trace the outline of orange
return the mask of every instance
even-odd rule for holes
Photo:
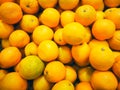
[[[16,46],[14,47],[22,48],[30,42],[30,37],[29,36],[25,31],[21,30],[16,30],[12,32],[9,37],[9,41],[11,46]]]
[[[90,5],[94,7],[97,11],[100,10],[104,10],[104,4],[103,0],[81,0],[82,5]]]
[[[19,5],[13,2],[7,2],[3,3],[0,7],[0,11],[1,13],[0,14],[0,18],[5,22],[9,24],[14,24],[18,23],[21,19],[23,14],[21,9]]]
[[[53,83],[58,82],[64,79],[66,74],[66,69],[64,65],[64,64],[59,61],[51,61],[53,62],[49,62],[46,66],[44,70],[44,75],[46,79],[47,81],[48,79],[48,81]]]
[[[63,38],[65,41],[66,42],[71,45],[77,45],[82,43],[84,39],[85,35],[85,27],[79,23],[77,22],[72,22],[70,23],[64,26],[66,27],[62,28],[64,29],[63,32]]]
[[[88,44],[86,43],[84,43],[80,45],[74,45],[72,46],[72,50],[71,50],[74,61],[80,66],[85,66],[89,64],[89,60],[90,48]]]
[[[78,79],[82,82],[86,81],[89,82],[94,71],[92,67],[88,66],[80,68],[79,67],[78,74]],[[84,90],[84,89],[83,88],[83,90]]]
[[[115,25],[111,20],[105,19],[98,19],[100,20],[95,20],[97,21],[93,24],[92,29],[92,33],[95,38],[99,40],[103,40],[110,39],[113,35],[115,31],[116,27],[115,29]]]
[[[63,28],[60,28],[56,29],[56,30],[54,34],[54,41],[59,45],[65,45],[66,43],[63,38],[62,34],[63,30]]]
[[[120,68],[119,70],[120,66],[120,55],[118,55],[115,59],[115,63],[113,64],[112,69],[115,74],[119,79],[120,77]]]
[[[28,43],[25,47],[24,50],[26,56],[31,55],[37,55],[37,50],[38,46],[33,42]]]
[[[57,10],[58,9],[52,8],[46,8],[46,10],[45,8],[39,17],[39,21],[43,24],[52,28],[57,26],[59,24],[60,14]]]
[[[104,0],[105,5],[112,8],[112,7],[116,7],[120,5],[120,1],[118,0]]]
[[[89,43],[89,45],[91,49],[97,46],[104,46],[109,47],[109,45],[107,41],[106,40],[102,40],[102,41],[96,39],[92,39]]]
[[[46,0],[38,0],[40,6],[45,9],[46,8],[52,8],[56,6],[54,5],[56,5],[58,0],[48,0],[50,1]]]
[[[54,33],[52,29],[45,25],[40,25],[38,26],[34,29],[34,30],[32,34],[32,38],[34,42],[38,45],[39,45],[41,41],[46,40],[51,40],[53,37]]]
[[[41,42],[38,47],[38,55],[43,61],[48,62],[55,60],[58,56],[58,52],[59,53],[57,44],[53,41],[51,40],[45,40]]]
[[[79,0],[59,0],[58,3],[61,9],[62,8],[64,10],[69,10],[73,9],[79,4]]]
[[[0,70],[0,82],[8,72],[7,70],[1,69]]]
[[[76,85],[75,90],[93,90],[91,85],[90,82],[80,82]]]
[[[114,57],[115,60],[116,58],[116,57],[120,55],[120,52],[118,51],[113,51]]]
[[[100,19],[104,19],[105,15],[106,14],[102,11],[96,11],[96,20]]]
[[[53,86],[51,90],[75,90],[74,87],[74,85],[68,80],[63,80],[59,82],[58,82]]]
[[[91,79],[91,84],[94,90],[116,90],[117,86],[118,86],[118,82],[117,79],[114,74],[110,71],[103,71],[105,72],[100,71],[96,71],[92,74]],[[98,79],[98,77],[99,77],[99,78]]]
[[[112,51],[109,47],[101,46],[97,46],[93,48],[90,53],[89,58],[90,63],[94,68],[98,70],[105,71],[111,68],[114,62],[115,62],[114,57],[114,55]],[[97,54],[97,58],[96,56]]]
[[[50,90],[51,86],[51,83],[46,80],[44,75],[41,75],[41,76],[33,80],[33,89],[36,90]]]
[[[75,14],[75,12],[69,10],[65,10],[67,11],[63,11],[61,14],[61,17],[60,18],[61,24],[63,27],[69,23],[74,22]]]
[[[91,40],[92,36],[91,31],[89,27],[85,27],[85,34],[86,32],[83,42],[85,42],[87,43]]]
[[[14,31],[14,29],[13,25],[10,25],[6,23],[1,20],[0,21],[0,38],[4,39],[8,38],[10,34]]]
[[[57,60],[58,60],[65,64],[73,62],[72,61],[72,56],[70,47],[66,46],[60,46],[58,47],[59,51],[59,52]]]
[[[116,27],[116,29],[120,29],[120,20],[119,22],[120,16],[120,9],[118,8],[109,8],[105,10],[105,18],[113,21]]]
[[[14,2],[16,0],[1,0],[0,3],[1,4],[7,2]]]
[[[2,38],[1,43],[2,48],[5,48],[11,46],[9,42],[9,39],[3,39]]]
[[[10,47],[3,49],[0,54],[0,67],[3,68],[9,68],[15,66],[18,62],[19,64],[19,62],[21,59],[21,53],[18,48],[14,47]]]
[[[92,24],[96,19],[96,12],[94,8],[92,6],[88,5],[83,5],[81,6],[80,6],[76,9],[75,14],[75,21],[79,22],[80,23],[85,26],[88,26]]]
[[[26,90],[28,86],[27,80],[23,79],[18,73],[19,72],[11,72],[7,74],[6,74],[4,78],[2,79],[1,84],[0,90]]]
[[[21,29],[22,29],[27,32],[32,33],[35,28],[39,25],[39,21],[37,17],[35,15],[25,14],[27,15],[23,15],[23,17],[21,21],[20,20],[20,25]]]
[[[37,0],[20,0],[20,6],[25,13],[30,14],[34,14],[38,12],[39,10],[39,5]]]
[[[120,31],[118,30],[116,31],[115,32],[112,38],[109,39],[108,42],[111,49],[116,50],[120,50]]]
[[[65,80],[68,80],[72,82],[73,84],[75,82],[77,78],[77,74],[75,70],[72,66],[67,65],[65,66],[66,68],[66,73]]]

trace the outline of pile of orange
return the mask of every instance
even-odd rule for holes
[[[0,0],[0,90],[61,90],[120,90],[120,0]]]

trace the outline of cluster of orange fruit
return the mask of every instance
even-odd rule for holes
[[[0,90],[25,90],[29,89],[40,90],[120,90],[120,0],[0,0],[0,62]]]

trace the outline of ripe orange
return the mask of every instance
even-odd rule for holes
[[[69,10],[73,9],[79,4],[79,0],[59,0],[58,3],[61,9],[62,8],[64,10]]]
[[[51,83],[46,80],[44,75],[41,75],[41,76],[33,80],[33,89],[36,90],[50,90],[51,86]]]
[[[116,57],[120,55],[120,52],[118,51],[113,51],[114,57],[115,60],[116,58]]]
[[[39,10],[39,5],[37,0],[20,0],[20,6],[25,13],[30,14],[34,14],[38,12]]]
[[[26,56],[31,55],[37,55],[37,50],[38,46],[33,42],[28,43],[25,47],[24,50]]]
[[[71,49],[72,55],[73,57],[75,62],[80,66],[85,66],[89,64],[89,60],[90,48],[88,44],[86,43],[84,43],[80,45],[76,45],[72,46],[72,51]]]
[[[63,27],[69,23],[74,22],[75,14],[75,12],[69,10],[65,10],[67,11],[63,11],[61,14],[61,17],[60,18],[61,24]]]
[[[18,62],[19,64],[19,60],[20,62],[22,55],[21,57],[21,53],[18,48],[14,47],[10,47],[3,49],[0,54],[0,67],[3,68],[9,68],[15,66]]]
[[[65,41],[66,42],[71,45],[77,45],[83,43],[83,42],[85,35],[85,27],[79,23],[77,22],[73,22],[68,24],[62,29],[64,29],[63,32],[63,38]]]
[[[9,41],[11,46],[16,46],[14,47],[22,48],[30,42],[30,37],[29,36],[25,31],[21,30],[16,30],[12,32],[9,37]]]
[[[34,30],[32,34],[32,38],[34,42],[38,45],[41,43],[39,42],[42,42],[44,40],[51,40],[53,37],[53,30],[47,26],[45,25],[41,25],[37,26]]]
[[[14,2],[16,0],[0,0],[0,4],[7,2]]]
[[[51,90],[75,90],[74,87],[74,85],[68,80],[63,80],[59,82],[58,82],[53,86]]]
[[[98,19],[100,20],[95,20],[97,21],[93,24],[92,29],[92,33],[95,38],[99,40],[103,40],[110,39],[113,35],[115,31],[116,27],[115,29],[115,25],[111,20],[105,19]]]
[[[64,64],[71,63],[72,59],[71,49],[67,46],[59,46],[58,49],[59,49],[59,53],[57,59],[58,60],[62,62]]]
[[[56,5],[58,0],[38,0],[39,5],[43,8],[45,9],[46,8],[52,8],[56,6],[54,5]]]
[[[90,5],[94,7],[97,11],[100,10],[104,10],[104,4],[103,0],[81,0],[82,5]]]
[[[93,48],[90,53],[89,58],[90,63],[94,68],[98,70],[105,71],[111,68],[114,62],[115,62],[114,57],[114,55],[112,51],[109,47],[101,46],[97,46]]]
[[[96,11],[96,20],[100,19],[104,19],[105,15],[106,14],[102,11]]]
[[[63,38],[62,32],[63,34],[63,28],[59,28],[57,29],[56,30],[54,34],[54,41],[59,45],[65,45],[66,43]]]
[[[20,25],[21,29],[22,29],[27,32],[32,33],[35,28],[39,25],[39,21],[37,17],[35,15],[25,14],[27,15],[23,15],[23,17],[21,21],[20,20]]]
[[[118,0],[104,0],[104,4],[107,6],[113,8],[111,7],[116,7],[120,5],[120,1]]]
[[[59,61],[51,61],[53,62],[49,62],[46,66],[44,70],[44,75],[45,77],[48,81],[53,83],[58,82],[64,79],[66,74],[66,69],[64,65],[64,64]]]
[[[14,24],[18,23],[21,19],[23,14],[21,9],[19,5],[13,2],[7,2],[3,3],[0,7],[0,11],[1,13],[0,14],[0,18],[5,22],[9,24]]]
[[[68,80],[73,83],[75,82],[77,78],[77,74],[75,70],[72,66],[67,65],[65,66],[66,68],[66,73],[65,80]]]
[[[88,66],[80,68],[79,67],[78,73],[78,77],[79,81],[83,82],[86,81],[84,82],[89,82],[94,71],[94,69],[92,67]]]
[[[14,29],[13,25],[10,25],[6,23],[1,20],[0,21],[0,38],[4,39],[9,37],[9,36],[14,30]]]
[[[109,45],[107,41],[106,40],[102,40],[102,41],[96,39],[92,39],[89,43],[89,45],[91,49],[97,46],[104,46],[109,47]]]
[[[9,39],[3,39],[2,38],[1,43],[2,48],[5,48],[11,46],[9,42]]]
[[[81,6],[80,6],[76,9],[75,14],[75,21],[79,22],[80,23],[85,26],[88,26],[92,24],[96,19],[96,12],[94,8],[92,6],[88,5],[83,5]]]
[[[117,79],[114,74],[110,71],[103,71],[105,72],[100,71],[96,71],[92,74],[91,79],[91,84],[94,90],[116,90],[117,86],[118,86],[118,82]],[[98,79],[98,77],[99,77],[99,78]]]
[[[60,14],[57,10],[58,9],[52,8],[48,8],[44,9],[44,10],[39,17],[39,21],[43,24],[52,28],[57,26],[59,24]],[[52,17],[51,18],[51,16],[52,16]]]
[[[58,56],[58,52],[59,53],[57,44],[51,40],[45,40],[41,42],[38,47],[38,55],[43,61],[48,62],[55,60]]]
[[[111,49],[116,50],[120,50],[120,31],[118,30],[116,31],[115,32],[112,38],[109,39],[108,42]]]
[[[75,90],[93,90],[91,85],[90,82],[81,82],[77,84],[75,88]]]
[[[120,66],[120,55],[118,55],[115,59],[115,63],[113,64],[112,69],[115,74],[119,79],[120,77],[120,68],[119,70]]]
[[[105,10],[105,18],[113,21],[116,27],[116,29],[120,29],[120,20],[119,22],[120,16],[120,9],[118,8],[109,8]]]
[[[6,74],[4,78],[2,79],[1,83],[0,87],[1,85],[0,90],[26,90],[28,86],[27,80],[24,79],[20,76],[18,72],[9,72],[11,73]]]

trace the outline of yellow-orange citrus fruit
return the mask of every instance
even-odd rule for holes
[[[48,62],[55,60],[58,56],[58,52],[59,53],[57,44],[53,41],[51,40],[45,40],[41,42],[38,47],[38,55],[43,61]]]
[[[4,2],[6,3],[1,4],[0,9],[0,18],[5,22],[9,24],[14,24],[18,23],[21,19],[23,15],[22,11],[19,5],[13,2]]]
[[[89,64],[89,60],[90,48],[88,44],[86,43],[84,43],[80,45],[73,45],[72,47],[72,51],[71,49],[72,55],[73,57],[75,62],[80,66],[85,66]]]
[[[118,82],[116,77],[115,76],[111,71],[103,71],[105,72],[100,71],[96,71],[92,74],[91,78],[91,82],[90,80],[92,86],[94,90],[116,90],[117,86],[118,86]],[[99,78],[98,79],[98,77],[99,77]]]
[[[115,62],[114,57],[114,55],[112,51],[109,47],[101,46],[97,46],[93,48],[90,52],[89,59],[90,63],[94,68],[98,70],[105,71],[111,68],[114,62]]]
[[[56,6],[54,5],[56,5],[58,0],[38,0],[39,5],[43,8],[45,9],[46,8],[52,8]]]
[[[39,18],[39,21],[43,24],[52,28],[57,26],[59,24],[60,14],[57,10],[58,9],[52,8],[48,8],[44,9],[44,10],[41,14]]]
[[[113,35],[116,29],[115,25],[111,20],[105,19],[98,19],[100,20],[95,20],[97,21],[93,24],[92,29],[92,33],[95,38],[99,40],[103,40],[110,39]]]
[[[85,27],[79,23],[77,22],[73,22],[68,24],[62,29],[64,29],[63,32],[63,38],[68,44],[73,45],[77,45],[82,43],[84,39],[85,35]]]
[[[49,62],[46,66],[44,70],[44,75],[45,77],[48,81],[53,83],[58,82],[64,79],[66,74],[66,69],[64,65],[64,64],[59,61],[51,61],[53,62]]]
[[[12,32],[9,37],[9,41],[11,46],[15,46],[16,47],[21,48],[28,44],[30,41],[30,37],[29,36],[25,31],[21,30],[16,30]]]
[[[11,72],[7,74],[6,74],[4,78],[2,80],[0,84],[0,90],[25,90],[29,87],[28,86],[27,80],[23,79],[19,74],[18,72]]]
[[[34,14],[38,12],[39,11],[39,7],[38,0],[20,0],[19,2],[20,6],[25,13],[30,14]]]
[[[96,12],[94,8],[90,5],[84,5],[80,6],[76,9],[75,14],[75,21],[76,21],[80,23],[85,26],[88,26],[92,24],[96,19]]]
[[[5,48],[1,51],[0,56],[0,67],[3,68],[9,68],[14,66],[18,63],[20,62],[22,55],[21,57],[21,53],[18,48],[14,47],[8,47],[6,48]]]
[[[0,38],[4,39],[8,38],[10,34],[14,31],[14,29],[13,25],[8,24],[4,22],[1,20],[0,21]]]
[[[32,38],[34,42],[38,45],[39,45],[41,41],[46,40],[51,40],[53,37],[54,33],[52,29],[45,25],[39,25],[41,26],[37,26],[34,30],[32,34]]]
[[[108,7],[112,7],[110,8],[116,7],[120,5],[120,0],[104,0],[104,4]]]
[[[57,82],[52,88],[51,90],[75,90],[74,87],[74,85],[68,80],[64,80]]]
[[[23,15],[23,17],[21,21],[20,20],[20,25],[21,29],[22,29],[27,32],[32,33],[35,28],[39,25],[39,21],[37,17],[35,15],[25,14],[27,15]]]

